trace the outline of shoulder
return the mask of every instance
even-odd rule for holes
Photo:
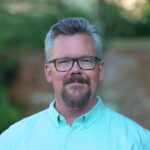
[[[137,131],[141,132],[145,132],[146,129],[145,129],[139,124],[133,120],[113,110],[109,108],[107,108],[106,113],[108,118],[112,125],[117,127],[119,129],[126,129],[126,131],[135,132],[137,133]]]
[[[8,147],[10,143],[10,145],[11,145],[10,141],[11,142],[13,143],[14,139],[16,141],[18,141],[16,140],[23,136],[23,134],[28,134],[32,132],[34,128],[36,128],[40,123],[45,121],[48,117],[48,109],[44,110],[40,112],[25,118],[19,121],[12,125],[0,135],[0,144],[1,146],[4,145]],[[9,141],[8,145],[6,142],[8,142]]]
[[[38,122],[42,122],[41,121],[46,119],[48,115],[48,109],[46,109],[42,111],[32,115],[28,117],[24,118],[21,120],[17,122],[11,126],[10,126],[8,130],[10,129],[14,129],[15,131],[16,127],[18,129],[25,129],[27,126],[29,128],[33,126],[34,125],[38,124]]]
[[[106,112],[109,119],[110,121],[111,119],[112,124],[116,124],[117,128],[118,127],[124,128],[123,127],[128,129],[132,129],[134,132],[134,128],[136,131],[136,129],[139,130],[137,129],[141,130],[144,129],[142,126],[133,120],[123,115],[122,114],[115,111],[109,108],[107,108]]]
[[[120,138],[128,139],[127,140],[132,142],[133,143],[138,143],[137,146],[138,144],[141,148],[141,146],[145,147],[143,146],[148,146],[150,149],[150,131],[146,129],[134,121],[128,118],[123,115],[108,108],[107,107],[106,114],[107,116],[110,124],[111,124],[110,126],[115,130],[116,134],[117,134],[121,137]],[[147,150],[146,148],[145,150]]]

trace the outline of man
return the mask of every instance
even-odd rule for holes
[[[45,39],[45,47],[46,63],[44,67],[47,82],[53,85],[55,100],[51,103],[49,108],[41,112],[16,123],[3,133],[0,138],[0,150],[150,150],[150,132],[127,118],[111,110],[104,105],[100,97],[97,96],[97,91],[103,76],[103,61],[101,49],[101,39],[96,26],[89,23],[85,18],[68,18],[60,21],[53,26],[52,26]]]

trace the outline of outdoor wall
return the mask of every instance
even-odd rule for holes
[[[143,52],[142,50],[136,51],[124,51],[117,50],[109,52],[106,54],[105,77],[103,84],[103,98],[106,103],[111,107],[129,117],[136,121],[142,125],[147,128],[150,128],[150,89],[150,56],[150,52]]]

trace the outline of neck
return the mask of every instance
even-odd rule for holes
[[[86,113],[92,109],[92,107],[94,107],[97,102],[97,101],[96,97],[95,99],[91,99],[88,104],[84,107],[80,108],[71,108],[66,106],[63,101],[57,100],[56,98],[56,103],[55,107],[59,113],[63,116],[64,116],[64,117],[69,125],[72,125],[76,118],[77,118]]]

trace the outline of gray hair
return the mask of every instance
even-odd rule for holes
[[[51,27],[49,32],[47,34],[44,42],[45,46],[45,52],[46,62],[49,62],[52,54],[53,43],[56,37],[60,35],[74,35],[80,33],[86,34],[90,35],[94,42],[96,53],[97,56],[102,59],[102,41],[99,30],[98,29],[95,24],[90,24],[89,21],[83,18],[65,18],[67,19],[63,19],[58,22]]]

